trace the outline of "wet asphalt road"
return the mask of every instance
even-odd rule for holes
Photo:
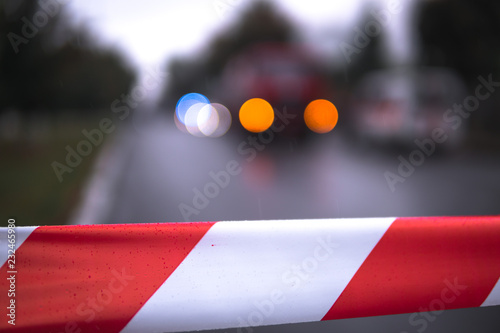
[[[404,216],[479,215],[500,215],[500,154],[467,151],[451,154],[436,153],[426,157],[422,165],[414,167],[412,175],[405,174],[391,186],[384,173],[389,172],[398,177],[399,155],[408,161],[411,150],[400,151],[367,147],[361,148],[354,144],[339,131],[313,137],[304,144],[291,139],[265,144],[258,140],[254,143],[247,137],[197,138],[181,132],[165,120],[160,119],[143,126],[134,126],[119,144],[125,146],[126,153],[117,167],[113,199],[105,223],[202,221],[272,219]]]

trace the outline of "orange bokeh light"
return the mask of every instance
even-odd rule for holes
[[[247,101],[241,106],[239,114],[239,118],[241,123],[244,128],[251,132],[258,133],[267,130],[272,124],[274,120],[274,111],[272,107],[268,102],[263,99],[259,98],[254,98]]]
[[[338,112],[335,106],[330,102],[326,100],[322,99],[318,99],[309,103],[305,110],[304,115],[304,119],[306,124],[309,129],[317,133],[325,133],[329,132],[336,126],[338,119]]]

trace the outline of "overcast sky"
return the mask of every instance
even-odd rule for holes
[[[147,0],[137,1],[103,0],[74,0],[68,4],[76,22],[84,22],[104,41],[120,48],[127,54],[132,62],[140,67],[153,64],[164,63],[167,58],[175,54],[184,54],[194,52],[202,47],[209,36],[215,32],[228,26],[232,21],[236,20],[241,12],[253,0]],[[297,23],[307,35],[314,35],[318,38],[332,29],[351,26],[359,13],[360,4],[364,0],[335,0],[331,1],[301,0],[278,0],[274,2]]]

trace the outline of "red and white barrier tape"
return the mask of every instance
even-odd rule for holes
[[[15,273],[11,275],[7,259],[7,228],[0,229],[0,303],[3,310],[0,331],[41,332],[168,332],[292,323],[493,305],[500,305],[500,217],[429,217],[425,218],[390,218],[223,222],[112,225],[16,227]],[[15,305],[13,326],[12,321],[12,298]],[[7,293],[13,286],[15,295]]]

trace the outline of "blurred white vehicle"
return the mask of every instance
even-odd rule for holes
[[[371,72],[362,79],[355,90],[352,104],[351,124],[353,130],[358,137],[366,141],[376,141],[382,143],[402,145],[411,145],[414,140],[431,136],[432,131],[436,128],[442,128],[448,136],[444,146],[449,149],[455,148],[461,143],[465,129],[465,123],[457,129],[452,129],[450,122],[446,122],[445,112],[456,103],[462,103],[466,93],[465,85],[460,77],[450,69],[441,68],[421,67],[423,68],[382,70]]]

